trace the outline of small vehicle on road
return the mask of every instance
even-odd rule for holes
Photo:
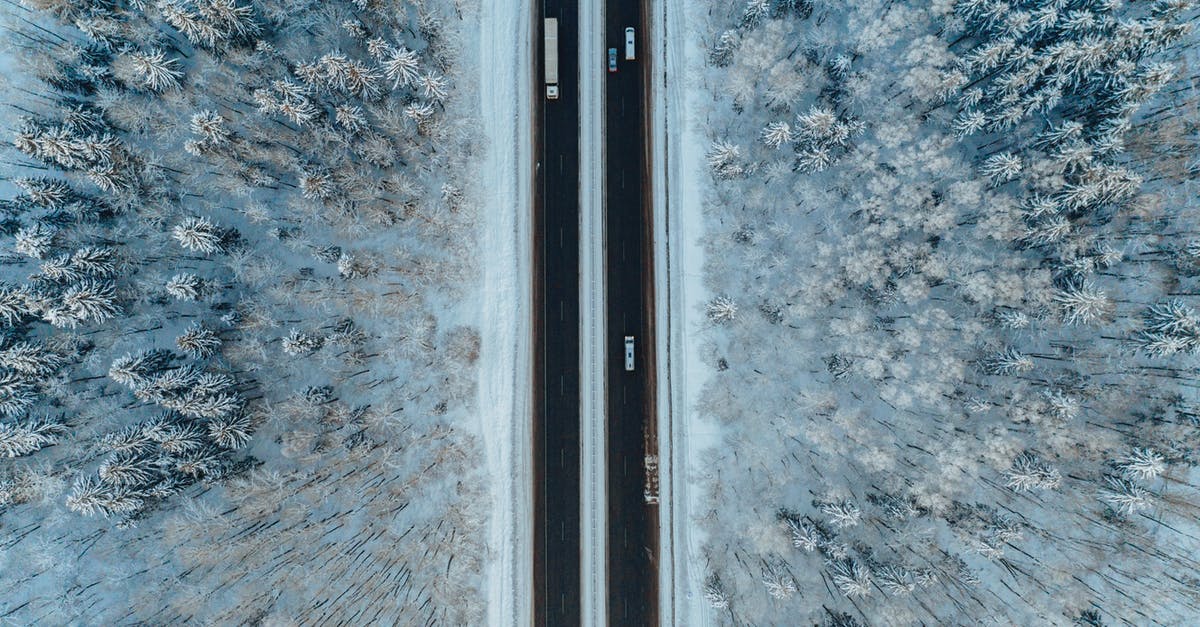
[[[608,73],[615,73],[617,70],[617,48],[608,48]]]
[[[635,29],[632,27],[627,27],[624,32],[625,34],[625,60],[635,60]]]
[[[634,356],[634,336],[624,336],[624,366],[626,371],[634,371],[635,367]]]

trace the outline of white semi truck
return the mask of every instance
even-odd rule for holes
[[[558,80],[558,22],[556,18],[544,18],[544,55],[546,98],[550,100],[558,99],[559,93]]]

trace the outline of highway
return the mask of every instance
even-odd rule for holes
[[[607,369],[605,385],[607,492],[607,617],[609,625],[654,625],[658,622],[658,508],[643,501],[645,451],[655,450],[653,304],[649,154],[647,45],[642,36],[648,32],[644,0],[605,0],[604,46],[619,48],[619,72],[604,76],[604,232],[583,234],[604,240]],[[534,513],[534,625],[581,625],[580,465],[580,136],[578,0],[541,0],[537,22],[538,102],[534,106],[535,188],[533,214],[534,244]],[[560,99],[545,100],[541,20],[546,17],[558,17]],[[639,60],[624,61],[624,28],[637,28]],[[636,336],[636,371],[624,371],[623,337]],[[603,72],[606,60],[598,54],[594,71]]]
[[[577,0],[543,0],[535,27],[537,71],[534,135],[535,156],[534,233],[534,422],[532,431],[534,444],[534,625],[580,625],[581,616],[580,593],[580,490],[579,285],[579,133]],[[559,18],[559,54],[560,98],[551,102],[545,98],[541,21],[545,17]]]
[[[654,407],[653,268],[649,152],[649,63],[652,48],[645,39],[648,20],[644,0],[605,0],[605,43],[618,49],[618,71],[606,76],[604,122],[605,174],[604,179],[607,346],[609,352],[607,383],[608,621],[610,625],[656,625],[658,621],[658,510],[644,501],[644,461],[647,451],[656,451]],[[623,360],[623,338],[628,334],[636,337],[635,372],[626,372]],[[625,61],[625,27],[636,28],[637,61]]]

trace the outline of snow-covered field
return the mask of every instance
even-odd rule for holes
[[[529,511],[527,441],[528,301],[528,159],[528,87],[508,80],[529,64],[528,6],[514,2],[313,2],[182,0],[162,3],[35,3],[5,6],[5,37],[27,91],[6,90],[4,177],[0,323],[0,620],[6,624],[172,624],[191,620],[217,624],[516,624],[527,621]]]
[[[1196,7],[1187,2],[1135,3],[976,0],[927,2],[764,0],[672,4],[666,0],[666,85],[657,96],[666,114],[666,184],[659,264],[669,264],[670,317],[659,321],[670,356],[663,415],[670,417],[671,525],[664,529],[664,547],[673,546],[672,612],[679,624],[1188,624],[1200,613],[1195,595],[1197,417],[1195,385],[1200,319],[1195,312],[1197,93],[1187,68],[1194,65]]]

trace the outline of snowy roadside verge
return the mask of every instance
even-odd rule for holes
[[[602,33],[605,4],[602,0],[581,5],[579,16],[579,27],[580,143],[580,300],[581,322],[580,380],[581,452],[581,519],[582,523],[581,596],[582,624],[586,627],[602,627],[607,624],[607,585],[606,548],[607,542],[605,380],[606,366],[605,343],[606,325],[604,300],[605,288],[604,203],[602,191],[603,137],[603,76],[595,62],[603,53]]]
[[[488,534],[489,553],[486,568],[488,625],[525,625],[532,622],[532,522],[530,402],[531,360],[531,216],[531,96],[533,35],[532,10],[527,0],[483,0],[479,17],[478,59],[481,119],[486,129],[487,143],[484,167],[487,179],[480,184],[485,200],[482,234],[483,291],[480,326],[482,334],[478,406],[489,474],[493,477],[491,517]]]
[[[694,31],[689,30],[687,7],[685,0],[655,0],[651,16],[652,41],[662,42],[656,53],[653,86],[653,160],[655,277],[658,302],[656,318],[660,376],[657,390],[660,470],[660,545],[660,624],[691,625],[713,624],[711,609],[702,599],[703,572],[691,572],[691,565],[699,563],[701,538],[692,525],[693,512],[699,511],[702,494],[690,484],[698,474],[698,452],[716,443],[718,432],[697,422],[693,408],[708,372],[700,357],[697,339],[703,323],[697,315],[707,297],[702,280],[702,190],[706,184],[702,160],[707,150],[704,129],[689,114],[699,110],[694,99],[704,85],[692,83],[692,64],[702,53]]]

